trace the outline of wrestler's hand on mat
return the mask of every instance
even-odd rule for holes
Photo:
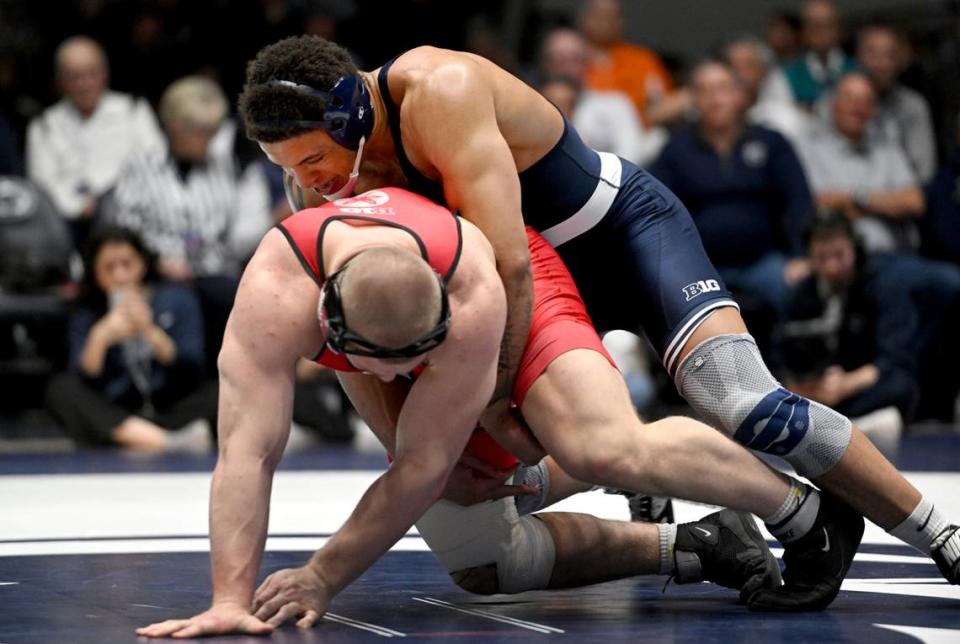
[[[442,498],[462,506],[468,506],[487,501],[511,496],[536,495],[540,492],[534,485],[508,485],[503,482],[515,472],[518,466],[505,469],[495,468],[472,456],[464,454],[449,476]]]
[[[295,619],[297,627],[310,628],[325,614],[331,598],[321,577],[309,564],[299,568],[280,570],[268,576],[256,591],[253,606],[255,616],[274,627]]]
[[[504,399],[491,404],[481,415],[479,423],[490,435],[500,445],[527,465],[534,465],[546,456],[546,451],[530,430],[518,409],[511,407],[509,402]]]
[[[253,616],[247,608],[238,604],[226,603],[215,605],[203,613],[194,616],[188,619],[173,619],[143,627],[136,630],[138,636],[154,638],[192,638],[204,636],[235,634],[264,635],[270,634],[275,628],[271,625],[266,623]]]

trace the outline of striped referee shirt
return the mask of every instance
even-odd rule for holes
[[[234,274],[240,269],[231,254],[229,237],[232,220],[239,211],[239,177],[237,165],[230,155],[210,155],[204,163],[194,164],[183,173],[169,153],[140,153],[131,157],[121,172],[113,197],[106,209],[105,217],[109,222],[139,232],[145,243],[162,260],[187,260],[195,275]]]

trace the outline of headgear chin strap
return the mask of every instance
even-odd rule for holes
[[[365,141],[365,137],[360,137],[358,149],[353,168],[346,183],[335,193],[322,195],[325,200],[332,202],[342,198],[348,197],[353,195],[355,187],[359,179],[359,170]]]
[[[264,84],[269,87],[282,87],[319,100],[322,104],[323,114],[319,120],[281,119],[260,123],[264,127],[285,127],[296,126],[312,129],[324,129],[338,145],[354,150],[360,148],[364,139],[371,134],[373,123],[373,112],[370,95],[363,80],[358,76],[346,76],[339,79],[330,91],[323,91],[307,85],[286,80],[278,79],[268,81]]]

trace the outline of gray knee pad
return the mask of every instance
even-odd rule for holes
[[[466,507],[442,500],[434,504],[415,525],[430,548],[450,573],[492,564],[496,564],[498,593],[514,593],[547,588],[553,571],[556,555],[553,538],[545,524],[533,516],[519,517],[514,499],[510,497]]]
[[[676,383],[679,391],[706,422],[724,431],[739,443],[751,449],[779,456],[788,461],[803,476],[816,477],[832,468],[841,458],[849,443],[852,425],[848,419],[829,408],[786,390],[770,374],[752,337],[746,334],[718,335],[705,341],[688,354],[677,370]]]

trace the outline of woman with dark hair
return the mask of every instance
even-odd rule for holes
[[[70,370],[52,380],[46,397],[49,409],[78,443],[89,445],[118,445],[141,451],[208,451],[211,446],[210,423],[216,424],[216,385],[202,382],[204,363],[203,319],[196,295],[183,286],[158,280],[154,259],[134,232],[120,228],[108,227],[96,231],[87,242],[83,283],[69,325]]]

